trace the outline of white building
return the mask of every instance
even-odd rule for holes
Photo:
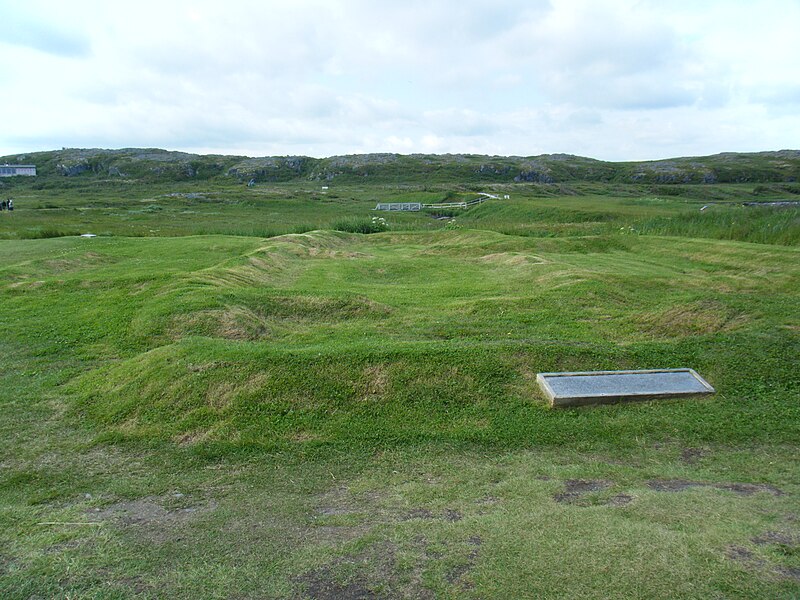
[[[8,177],[20,175],[23,176],[36,176],[36,169],[35,165],[16,165],[2,164],[0,167],[0,177]]]

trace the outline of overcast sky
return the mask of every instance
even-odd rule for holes
[[[800,0],[589,1],[575,0],[418,0],[148,1],[127,2],[0,0],[0,155],[65,147],[156,147],[204,153],[320,156],[372,152],[530,155],[565,152],[613,161],[800,147]]]

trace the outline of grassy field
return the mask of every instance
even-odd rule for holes
[[[15,212],[0,214],[0,435],[0,598],[796,598],[800,593],[800,404],[800,306],[800,226],[797,208],[741,205],[782,196],[750,186],[676,186],[668,195],[640,186],[489,185],[487,191],[512,195],[456,215],[388,214],[388,231],[365,235],[333,230],[371,219],[376,201],[436,201],[474,197],[474,190],[439,186],[321,186],[296,183],[262,185],[70,183],[58,188],[16,187]],[[707,399],[551,411],[535,386],[540,371],[695,367],[720,393]],[[89,232],[97,238],[60,235]]]
[[[154,237],[217,234],[264,237],[333,228],[344,220],[368,220],[377,213],[389,218],[389,228],[398,231],[434,231],[446,228],[486,229],[514,235],[541,237],[604,235],[620,233],[707,238],[800,246],[800,206],[770,206],[770,202],[797,199],[779,186],[750,185],[658,186],[576,184],[497,184],[484,186],[406,185],[330,185],[325,189],[315,181],[247,186],[221,181],[164,183],[147,185],[127,180],[69,180],[64,178],[43,184],[17,180],[14,187],[0,191],[0,197],[14,197],[16,210],[12,213],[0,213],[0,239],[33,239],[92,233],[99,235]],[[429,210],[418,213],[378,213],[372,210],[378,202],[406,202],[437,203],[476,199],[478,189],[511,196],[509,200],[490,201],[465,211]]]

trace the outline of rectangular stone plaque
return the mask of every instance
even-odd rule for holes
[[[665,369],[659,370],[575,372],[553,373],[537,373],[537,382],[553,407],[574,406],[626,401],[681,397],[689,397],[716,393],[714,388],[692,369]]]

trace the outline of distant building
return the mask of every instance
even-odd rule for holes
[[[23,176],[36,176],[36,169],[35,165],[14,165],[4,164],[0,166],[0,177]]]

